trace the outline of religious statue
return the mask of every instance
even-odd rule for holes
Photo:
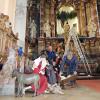
[[[36,37],[36,32],[37,34],[36,27],[37,27],[34,20],[32,20],[32,21],[29,28],[30,28],[30,34],[31,32],[30,36],[32,40],[34,36],[35,39]]]
[[[51,28],[50,27],[49,20],[47,20],[44,24],[44,25],[43,29],[45,34],[46,34],[46,37],[51,37]]]
[[[70,29],[70,27],[67,21],[65,22],[63,27],[64,31],[63,35],[64,35],[65,44],[66,44],[68,36]]]
[[[97,29],[97,27],[95,23],[94,23],[92,19],[90,19],[87,27],[88,29],[88,33],[89,37],[95,37]]]

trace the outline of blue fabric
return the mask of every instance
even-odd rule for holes
[[[64,72],[64,66],[66,62],[66,57],[65,55],[62,59],[61,66],[60,67],[60,71],[63,72]]]
[[[66,72],[69,76],[69,74],[73,74],[74,71],[76,71],[78,60],[77,62],[77,57],[75,55],[72,57],[73,58],[69,60],[67,57],[68,56],[64,56],[62,60],[61,67],[61,71],[64,72]],[[64,64],[67,64],[68,66],[68,67],[65,71],[64,67]]]
[[[70,74],[71,76],[74,72],[75,70],[76,72],[78,62],[77,57],[76,55],[73,55],[72,59],[69,60],[67,57],[68,56],[64,56],[62,60],[61,68],[62,72],[66,72],[67,76],[68,75]],[[70,82],[69,80],[69,85],[71,85],[75,84],[75,80],[71,80]],[[65,64],[69,65],[68,66],[65,70],[64,65]]]
[[[52,65],[48,65],[46,70],[46,74],[48,82],[48,83],[52,85],[56,83],[57,81],[55,72]]]
[[[66,63],[68,66],[68,75],[71,74],[73,74],[74,71],[76,71],[77,65],[77,57],[74,55],[71,60],[68,60],[67,58]]]
[[[23,54],[23,52],[22,47],[19,47],[18,52],[18,56],[22,56]]]
[[[56,56],[55,52],[53,51],[49,52],[51,51],[47,51],[48,59],[49,63],[52,64],[52,61],[55,60]]]

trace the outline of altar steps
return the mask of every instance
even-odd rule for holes
[[[100,74],[96,76],[95,75],[91,75],[81,76],[77,76],[77,80],[91,80],[100,79]]]

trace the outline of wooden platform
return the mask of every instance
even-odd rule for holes
[[[60,84],[63,89],[67,83],[72,80],[75,80],[76,82],[77,76],[78,75],[71,75],[67,77],[66,77],[63,79],[61,79]]]

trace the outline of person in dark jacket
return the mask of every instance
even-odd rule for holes
[[[49,63],[53,65],[53,64],[55,61],[56,57],[56,53],[53,51],[52,46],[49,46],[47,52],[48,59]]]

